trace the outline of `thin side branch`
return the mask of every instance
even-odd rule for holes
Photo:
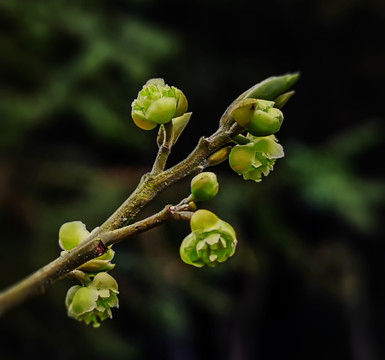
[[[163,171],[165,168],[166,163],[171,151],[172,143],[173,139],[172,134],[173,136],[173,129],[172,131],[173,125],[171,121],[165,124],[161,125],[160,132],[162,134],[163,140],[160,145],[151,173],[152,174],[157,174]]]

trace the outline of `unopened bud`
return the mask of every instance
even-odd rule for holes
[[[282,112],[278,109],[274,108],[270,108],[266,110],[256,110],[254,113],[250,122],[246,127],[249,133],[253,135],[258,137],[271,135],[277,132],[280,128],[283,121],[283,116]]]
[[[204,172],[197,175],[192,179],[191,184],[191,191],[192,197],[194,201],[206,201],[210,200],[215,197],[218,192],[219,186],[215,173],[211,172]]]
[[[292,74],[288,74],[281,76],[274,76],[270,77],[259,83],[255,85],[240,96],[242,99],[247,98],[251,98],[269,100],[273,100],[290,88],[297,80],[299,76],[299,73]]]

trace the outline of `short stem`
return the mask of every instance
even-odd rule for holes
[[[157,174],[163,171],[165,168],[166,163],[171,151],[172,143],[172,121],[169,122],[161,125],[162,129],[163,137],[163,141],[159,148],[156,159],[155,159],[151,173],[152,174]]]
[[[251,142],[250,141],[249,139],[248,139],[244,136],[239,134],[239,135],[233,137],[233,139],[237,144],[241,145],[245,145]]]

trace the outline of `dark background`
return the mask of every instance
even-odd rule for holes
[[[155,132],[142,131],[130,121],[130,105],[147,78],[160,77],[185,92],[193,118],[174,149],[169,164],[182,160],[193,148],[200,136],[212,134],[223,111],[237,95],[268,76],[300,71],[302,77],[295,87],[296,94],[285,108],[285,122],[278,135],[287,155],[276,163],[275,170],[261,183],[245,182],[224,163],[215,168],[220,182],[220,194],[205,206],[235,227],[240,241],[236,255],[216,269],[196,269],[183,264],[179,258],[179,244],[189,231],[187,223],[170,223],[116,246],[115,269],[111,272],[120,285],[120,308],[97,330],[67,318],[64,302],[66,291],[75,282],[64,279],[42,295],[5,314],[0,320],[0,359],[202,359],[338,359],[371,360],[384,359],[385,310],[383,217],[385,188],[383,181],[385,48],[385,6],[382,0],[244,1],[72,1],[0,1],[0,239],[1,289],[6,287],[59,256],[58,229],[65,221],[82,220],[90,230],[101,224],[134,189],[142,174],[150,169],[156,151]],[[176,203],[189,193],[189,178],[162,194],[141,214],[146,217],[169,203]]]

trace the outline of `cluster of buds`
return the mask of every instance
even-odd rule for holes
[[[59,231],[59,245],[63,251],[62,254],[70,250],[78,245],[89,237],[90,233],[86,228],[85,224],[80,221],[71,221],[63,224]],[[107,251],[102,255],[91,260],[80,266],[78,269],[87,272],[92,273],[96,273],[102,271],[108,271],[113,269],[115,265],[111,263],[111,261],[115,254],[114,250],[110,247],[108,247]]]
[[[95,327],[100,326],[100,322],[108,318],[112,318],[111,308],[118,307],[118,301],[117,297],[118,291],[118,286],[114,278],[106,272],[114,268],[115,264],[110,263],[114,256],[114,252],[109,246],[104,254],[89,261],[77,268],[77,276],[83,285],[74,285],[68,290],[65,303],[70,317],[87,324],[91,324]],[[59,231],[59,245],[63,250],[61,254],[64,254],[84,241],[90,236],[90,232],[86,228],[85,224],[79,221],[71,221],[63,224]]]
[[[280,130],[284,116],[280,109],[284,106],[294,93],[293,91],[286,92],[298,78],[299,74],[295,73],[276,77],[271,77],[255,85],[240,96],[234,102],[230,107],[230,113],[232,120],[244,128],[247,133],[247,137],[242,137],[242,142],[232,148],[229,157],[230,167],[246,180],[261,181],[263,175],[267,176],[273,169],[276,159],[283,157],[284,153],[283,149],[274,134]]]
[[[263,137],[255,137],[249,134],[247,138],[250,142],[244,145],[237,145],[232,148],[229,157],[229,162],[232,169],[240,175],[242,175],[245,180],[253,180],[257,182],[262,181],[262,175],[267,176],[273,168],[276,159],[283,157],[284,153],[282,146],[278,142],[274,135]]]
[[[181,259],[186,263],[198,267],[206,265],[213,267],[225,261],[235,253],[237,242],[236,234],[232,226],[226,222],[220,219],[210,211],[201,209],[196,211],[191,218],[190,222],[191,232],[183,241],[180,248],[180,253]]]
[[[69,316],[81,322],[85,322],[87,324],[91,324],[95,327],[100,327],[100,322],[108,318],[112,318],[111,308],[119,306],[117,297],[118,291],[118,285],[114,278],[106,272],[99,272],[87,285],[83,286],[77,285],[73,286],[68,290],[65,302]]]
[[[164,124],[169,122],[173,119],[181,116],[186,113],[188,105],[187,100],[182,91],[172,86],[165,84],[164,80],[160,78],[148,80],[139,93],[136,99],[132,103],[132,110],[131,115],[134,122],[139,128],[146,130],[150,130],[154,128],[159,124]]]

